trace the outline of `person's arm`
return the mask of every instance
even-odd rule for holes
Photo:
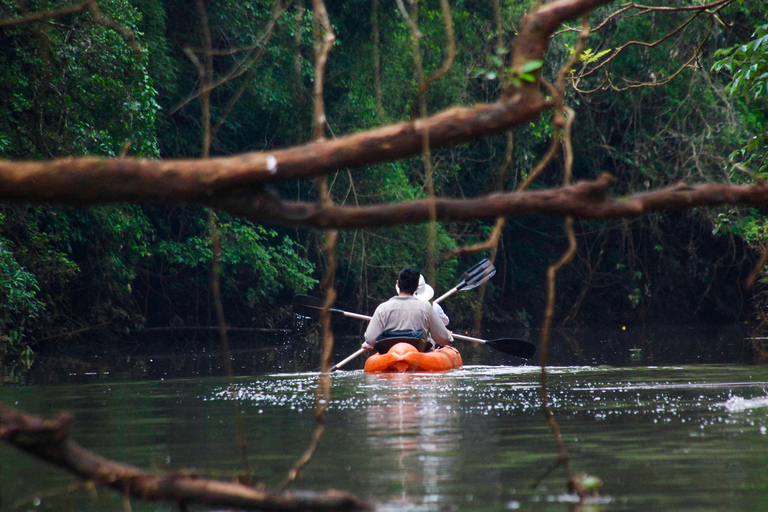
[[[442,347],[453,341],[453,337],[450,331],[446,327],[438,316],[433,307],[429,307],[429,327],[432,338],[436,344]]]
[[[449,318],[442,308],[439,303],[433,303],[433,308],[440,319],[442,321],[443,325],[447,326],[449,324],[450,320]]]
[[[369,323],[364,335],[364,341],[362,348],[368,350],[372,349],[378,337],[382,334],[383,330],[382,316],[380,313],[381,304],[376,309]]]

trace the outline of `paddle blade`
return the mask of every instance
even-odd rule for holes
[[[528,359],[534,355],[536,351],[535,345],[527,341],[509,338],[502,338],[504,339],[489,340],[485,343],[490,347],[500,351],[514,356]]]
[[[298,295],[294,297],[292,306],[295,313],[299,315],[315,319],[319,319],[321,311],[322,311],[324,302],[322,299],[304,295]],[[339,314],[343,316],[343,312],[337,309],[331,308],[330,310],[332,314],[339,315]]]
[[[485,259],[480,262],[466,271],[462,276],[458,285],[456,286],[457,290],[467,290],[472,289],[484,283],[494,276],[496,272],[494,265],[489,260]]]

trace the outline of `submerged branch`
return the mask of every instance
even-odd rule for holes
[[[52,419],[43,419],[23,413],[0,403],[0,439],[21,450],[42,460],[66,470],[80,478],[108,487],[132,498],[154,501],[174,501],[184,506],[193,505],[205,505],[215,507],[229,507],[246,510],[283,511],[368,510],[370,506],[358,498],[344,491],[273,493],[259,490],[236,483],[205,479],[178,473],[161,475],[145,472],[135,467],[112,461],[90,452],[73,441],[69,436],[69,428],[73,417],[65,412]]]

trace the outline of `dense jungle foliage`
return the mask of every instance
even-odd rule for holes
[[[134,49],[119,33],[98,23],[88,11],[0,29],[0,159],[44,159],[82,155],[189,158],[201,155],[201,105],[194,96],[200,77],[186,50],[204,48],[198,12],[189,1],[100,0],[103,15],[134,31],[141,49]],[[590,179],[605,171],[618,177],[617,194],[658,188],[680,180],[752,182],[768,173],[766,115],[768,71],[768,24],[765,1],[731,5],[722,15],[732,28],[701,18],[656,47],[630,46],[611,62],[613,88],[601,86],[601,73],[582,77],[567,97],[577,116],[574,129],[575,179]],[[22,351],[97,331],[100,338],[150,326],[211,326],[216,322],[209,290],[212,251],[206,211],[197,207],[148,204],[104,206],[90,209],[0,204],[0,351]],[[767,301],[759,292],[746,292],[741,284],[768,239],[768,221],[758,208],[729,208],[649,215],[635,220],[578,223],[579,256],[559,277],[558,321],[564,323],[708,320],[731,321],[759,316]],[[297,1],[282,7],[266,0],[208,2],[216,79],[228,78],[212,93],[213,156],[301,144],[310,139],[313,68],[312,12]],[[327,4],[337,37],[328,65],[325,98],[330,129],[336,136],[409,118],[416,88],[410,31],[394,2],[381,2],[377,11],[380,90],[375,83],[371,1],[354,0]],[[226,315],[232,326],[283,326],[292,294],[316,291],[324,264],[318,232],[262,225],[218,215],[222,239],[222,284]],[[453,67],[428,92],[428,111],[495,100],[504,81],[504,47],[513,41],[516,24],[533,2],[501,2],[502,33],[498,34],[493,2],[451,1],[458,53]],[[536,217],[508,219],[497,258],[498,275],[490,284],[483,309],[486,321],[536,326],[542,315],[546,266],[559,257],[566,244],[560,219]],[[366,313],[392,293],[397,270],[405,265],[425,266],[427,225],[341,232],[337,285],[346,307]],[[548,117],[514,132],[512,168],[496,183],[508,140],[503,135],[433,153],[437,196],[470,197],[516,186],[545,152],[553,131]],[[425,171],[420,157],[332,175],[332,193],[336,203],[363,204],[425,197]],[[594,65],[631,40],[656,41],[687,19],[685,12],[613,19],[606,28],[590,37],[582,65]],[[424,67],[428,73],[441,67],[448,45],[438,1],[421,1],[418,11]],[[437,251],[441,256],[460,246],[485,240],[494,222],[439,225]],[[0,0],[0,20],[68,5],[46,0]],[[439,289],[447,289],[481,254],[441,261],[436,278]],[[544,67],[550,78],[569,57],[577,36],[568,32],[557,36]],[[445,305],[456,328],[472,326],[472,292],[454,297]],[[313,182],[281,184],[285,196],[310,199],[316,194]],[[555,161],[537,186],[558,186],[563,162]],[[593,27],[618,7],[611,5],[592,14]],[[667,82],[701,45],[701,54]],[[654,82],[654,86],[631,88],[635,82]]]

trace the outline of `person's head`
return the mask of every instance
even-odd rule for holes
[[[397,284],[401,293],[412,294],[418,289],[420,274],[419,270],[413,267],[406,267],[399,273]]]

